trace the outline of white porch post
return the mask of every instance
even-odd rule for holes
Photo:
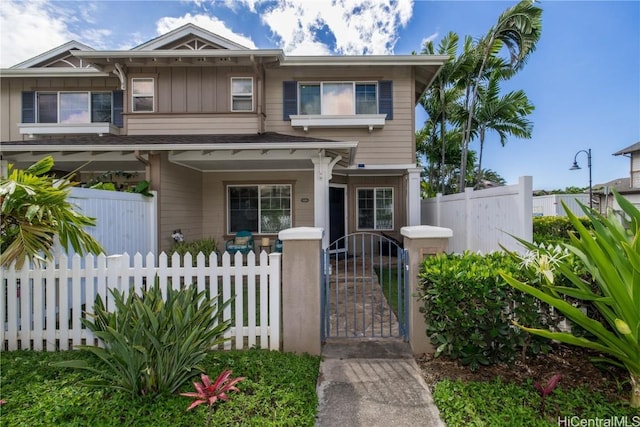
[[[421,169],[419,168],[407,169],[407,214],[408,212],[407,225],[410,226],[421,225],[421,216],[420,179]]]
[[[314,165],[314,227],[321,228],[324,230],[322,241],[322,249],[327,248],[329,245],[329,182],[331,178],[331,171],[335,163],[330,157],[319,156],[321,157],[311,159]]]

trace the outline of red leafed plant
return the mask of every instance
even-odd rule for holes
[[[209,412],[206,425],[209,426],[212,414],[214,410],[214,404],[220,400],[225,401],[229,400],[228,392],[233,391],[239,392],[239,390],[235,385],[246,378],[244,377],[230,378],[232,370],[224,370],[217,378],[213,384],[207,375],[203,374],[201,376],[202,383],[198,382],[193,382],[196,392],[179,393],[181,396],[196,398],[186,410],[190,410],[202,404],[207,404],[209,408]]]
[[[540,382],[535,382],[534,386],[540,394],[542,399],[541,402],[540,412],[541,416],[544,416],[545,408],[546,397],[556,388],[562,376],[561,374],[555,374],[549,379],[544,387],[542,386]]]

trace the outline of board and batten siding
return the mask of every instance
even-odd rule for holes
[[[205,236],[212,236],[216,238],[219,250],[224,248],[224,242],[227,235],[226,192],[225,184],[249,184],[292,183],[293,227],[314,226],[314,199],[313,170],[307,171],[281,171],[275,172],[271,171],[259,172],[214,172],[204,173],[202,190],[203,208],[203,232]],[[303,203],[303,199],[309,200]]]
[[[119,90],[120,86],[118,78],[96,77],[62,78],[10,78],[2,77],[0,81],[1,88],[0,109],[0,141],[9,141],[28,140],[28,135],[20,135],[18,125],[22,120],[22,91],[59,91],[72,90],[95,91],[110,91]]]
[[[157,169],[160,195],[159,204],[160,215],[158,243],[160,251],[165,251],[171,248],[174,242],[171,236],[173,230],[181,229],[186,241],[192,241],[203,237],[202,230],[203,213],[202,204],[202,173],[179,165],[174,164],[168,161],[167,154],[155,155],[153,162],[161,165]]]
[[[409,67],[328,67],[318,68],[308,67],[303,70],[290,68],[267,70],[265,92],[266,106],[265,131],[309,137],[324,138],[345,141],[358,141],[359,143],[354,163],[375,164],[415,164],[414,97],[413,76]],[[393,80],[393,120],[387,120],[384,128],[374,130],[370,133],[366,128],[311,128],[306,132],[300,128],[292,127],[290,121],[283,120],[283,81],[370,81]]]

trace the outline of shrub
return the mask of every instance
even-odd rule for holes
[[[570,232],[574,232],[577,231],[567,216],[543,216],[541,217],[533,217],[533,241],[537,244],[550,245],[548,244],[568,243],[570,240]],[[590,225],[588,218],[584,217],[579,219],[584,226],[589,227]]]
[[[56,366],[85,369],[103,375],[106,379],[85,382],[86,384],[123,389],[134,395],[152,395],[166,392],[173,393],[191,378],[203,372],[199,365],[211,349],[225,340],[221,337],[230,326],[229,322],[218,323],[218,313],[217,298],[206,298],[204,291],[200,292],[192,285],[179,290],[168,288],[164,299],[158,281],[140,296],[133,291],[127,296],[117,290],[112,290],[116,311],[108,312],[101,298],[97,297],[93,314],[88,315],[89,319],[83,319],[83,324],[103,342],[105,348],[87,345],[78,347],[99,357],[100,362],[92,363],[82,359],[60,363]]]
[[[427,334],[436,348],[436,357],[443,354],[475,369],[481,364],[485,365],[500,362],[512,362],[518,353],[527,354],[549,351],[548,340],[525,333],[512,325],[511,320],[525,321],[538,325],[556,325],[558,321],[545,304],[539,304],[535,298],[512,288],[501,278],[500,271],[522,277],[519,266],[516,261],[507,255],[499,252],[483,255],[468,252],[461,255],[450,255],[442,254],[427,258],[422,265],[418,293],[424,304],[422,309],[427,325]]]
[[[218,253],[216,240],[212,238],[203,238],[205,239],[200,239],[189,242],[177,242],[167,254],[169,261],[174,253],[178,253],[183,260],[185,253],[191,253],[192,257],[192,262],[195,267],[196,263],[196,257],[201,251],[207,260],[208,260],[209,255],[214,252]]]
[[[621,364],[628,370],[632,387],[631,406],[640,409],[640,211],[623,197],[615,193],[616,200],[623,212],[625,221],[613,213],[603,216],[581,205],[592,226],[591,230],[584,226],[574,214],[568,212],[569,218],[576,229],[578,235],[572,235],[568,249],[581,259],[597,286],[596,292],[590,284],[575,274],[571,267],[561,260],[553,266],[569,281],[564,287],[553,280],[553,276],[546,277],[542,287],[533,286],[509,273],[503,275],[514,288],[528,293],[553,306],[593,336],[589,339],[564,332],[556,332],[521,322],[529,326],[522,329],[538,335],[570,344],[590,348],[606,354],[615,360],[614,364]],[[565,296],[591,302],[605,320],[600,322],[565,301]]]

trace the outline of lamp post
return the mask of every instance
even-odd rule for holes
[[[591,152],[590,148],[587,150],[582,150],[578,151],[575,155],[573,164],[569,170],[577,170],[581,169],[577,162],[577,158],[578,154],[583,153],[587,154],[588,165],[589,173],[589,205],[590,209],[593,209],[592,188],[592,173]]]

